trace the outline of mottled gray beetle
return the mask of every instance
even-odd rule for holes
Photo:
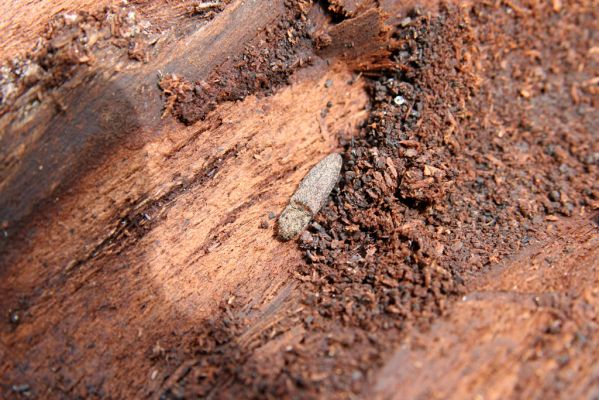
[[[313,167],[303,179],[295,192],[291,198],[288,205],[281,214],[278,221],[278,235],[281,240],[289,240],[301,233],[311,220],[318,212],[326,202],[329,195],[337,182],[340,172],[342,164],[342,157],[338,154],[334,153],[326,157]]]

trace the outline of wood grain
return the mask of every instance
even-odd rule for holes
[[[131,65],[118,73],[103,74],[110,67],[102,67],[74,78],[60,93],[67,111],[58,112],[51,102],[42,104],[35,114],[22,122],[13,113],[3,117],[3,141],[13,144],[2,149],[4,158],[18,154],[2,181],[2,218],[13,222],[27,218],[27,223],[3,253],[0,308],[21,318],[17,326],[2,324],[0,339],[4,345],[0,373],[9,382],[28,381],[39,395],[87,395],[83,387],[101,387],[112,395],[140,397],[152,394],[173,370],[153,371],[149,354],[169,332],[186,332],[213,314],[220,303],[234,296],[251,308],[269,304],[292,279],[288,270],[301,260],[294,243],[282,244],[274,238],[274,221],[268,219],[268,212],[280,212],[303,175],[314,163],[336,147],[336,133],[354,134],[366,114],[367,97],[360,82],[350,85],[352,75],[346,69],[320,62],[296,76],[294,84],[267,98],[249,97],[242,102],[221,104],[205,121],[186,127],[169,118],[161,119],[162,99],[156,85],[157,71],[174,72],[199,80],[232,55],[241,52],[245,44],[275,18],[282,2],[273,1],[268,10],[257,2],[235,2],[208,25],[182,41],[170,42],[149,64]],[[333,105],[326,117],[320,114],[330,100]],[[324,91],[326,80],[333,80],[336,84]],[[260,229],[261,221],[269,221],[269,229]],[[229,29],[244,20],[244,29]],[[15,367],[28,364],[26,371]]]
[[[301,260],[294,243],[282,244],[274,238],[274,221],[268,218],[269,212],[279,213],[307,169],[337,146],[337,134],[354,135],[366,114],[367,97],[361,83],[350,84],[353,75],[343,67],[319,61],[293,78],[294,84],[267,98],[251,96],[241,102],[223,103],[205,120],[187,127],[170,118],[161,119],[163,100],[157,86],[158,72],[180,74],[191,80],[203,79],[232,55],[240,54],[248,42],[281,14],[283,1],[272,0],[266,8],[264,2],[234,1],[210,23],[178,41],[167,33],[149,63],[101,64],[83,70],[24,118],[17,111],[0,117],[3,166],[0,187],[1,218],[7,235],[0,257],[0,310],[19,318],[18,326],[3,322],[0,328],[0,377],[15,384],[26,380],[38,396],[89,395],[85,387],[99,387],[115,396],[134,397],[151,395],[176,368],[154,372],[149,354],[170,333],[190,330],[215,313],[220,303],[232,297],[240,298],[249,310],[268,304],[289,291],[292,277],[288,270]],[[331,104],[328,115],[320,114],[330,100]],[[335,86],[325,89],[325,81],[334,80]],[[259,228],[264,220],[270,224],[267,230]]]
[[[28,51],[34,46],[37,39],[43,32],[50,17],[60,12],[89,9],[119,3],[117,0],[61,0],[57,1],[49,0],[18,0],[3,2],[0,6],[0,31],[3,35],[2,43],[0,47],[0,59],[4,59],[18,55],[24,51]]]
[[[270,212],[279,213],[303,176],[322,156],[336,150],[338,135],[354,136],[367,115],[368,98],[361,81],[351,84],[354,77],[345,65],[327,62],[315,54],[314,65],[292,76],[292,83],[268,97],[251,96],[242,101],[222,103],[205,120],[186,127],[170,118],[161,119],[163,103],[157,84],[158,72],[180,74],[191,80],[202,80],[274,22],[283,11],[283,0],[234,1],[210,23],[192,24],[188,34],[178,36],[167,27],[185,16],[185,1],[142,1],[140,10],[157,18],[166,29],[148,64],[118,62],[93,65],[81,72],[30,113],[14,112],[0,117],[0,199],[0,219],[3,237],[0,243],[0,309],[4,318],[0,323],[0,394],[11,394],[10,385],[27,383],[38,397],[90,397],[99,393],[115,397],[134,398],[155,396],[195,360],[183,360],[168,345],[203,327],[224,301],[239,304],[249,326],[232,344],[250,350],[248,363],[282,365],[281,350],[301,339],[303,327],[299,323],[280,336],[261,345],[259,338],[285,316],[299,308],[292,268],[302,260],[296,244],[276,241]],[[552,399],[550,380],[563,382],[564,393],[572,398],[592,397],[595,389],[597,352],[599,300],[599,235],[595,215],[583,219],[559,221],[541,244],[534,245],[468,286],[469,294],[449,308],[448,315],[426,332],[411,331],[363,395],[369,398],[482,398],[531,397],[540,393]],[[48,19],[59,10],[90,10],[116,1],[63,0],[21,1],[1,4],[0,31],[4,34],[0,57],[8,58],[32,47]],[[378,2],[389,9],[407,9],[415,3],[386,0]],[[167,361],[158,370],[151,357],[158,351]],[[343,22],[331,30],[340,37],[346,35]],[[518,384],[533,377],[538,384],[531,388]],[[342,43],[330,53],[348,53]],[[360,19],[365,25],[375,17],[369,13]],[[570,348],[580,349],[578,358],[570,357]],[[322,14],[312,16],[323,24],[328,20]]]
[[[282,1],[271,1],[268,14],[255,2],[242,7],[242,2],[233,3],[214,23],[205,26],[183,41],[164,40],[168,43],[148,64],[128,64],[126,70],[115,75],[111,64],[94,66],[91,70],[74,78],[62,91],[23,117],[16,113],[9,113],[0,118],[2,152],[0,160],[7,167],[2,170],[0,185],[3,195],[0,201],[0,220],[10,226],[21,220],[60,186],[64,189],[81,174],[96,166],[115,144],[138,148],[147,136],[160,136],[162,100],[157,84],[157,72],[180,74],[191,80],[203,79],[215,66],[224,62],[230,55],[239,53],[247,41],[282,12]],[[244,29],[230,30],[230,26],[244,20]],[[60,103],[67,112],[57,112],[56,102]],[[25,108],[27,103],[17,105]]]
[[[22,56],[34,48],[39,38],[46,30],[49,21],[56,15],[60,13],[71,13],[81,11],[92,13],[99,11],[106,7],[117,6],[127,3],[120,0],[12,0],[0,3],[0,31],[3,35],[3,39],[0,45],[0,60],[10,59],[16,56]],[[161,30],[167,31],[175,26],[188,25],[193,27],[204,23],[189,18],[192,5],[188,0],[135,0],[128,2],[135,5],[137,10],[141,12],[142,16],[151,16],[153,20]]]

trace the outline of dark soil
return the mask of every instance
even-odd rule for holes
[[[164,397],[212,396],[219,397],[348,397],[359,394],[410,325],[425,326],[447,310],[452,299],[465,291],[464,282],[534,240],[557,215],[581,215],[597,207],[599,196],[599,123],[597,119],[597,82],[592,80],[598,59],[590,52],[597,29],[597,9],[577,4],[513,6],[476,4],[463,10],[449,5],[429,14],[412,11],[392,33],[390,67],[361,70],[368,79],[372,108],[361,135],[353,139],[340,136],[344,160],[342,178],[329,203],[298,241],[307,261],[296,270],[303,297],[303,311],[278,324],[277,335],[283,334],[299,320],[305,330],[298,345],[285,350],[280,363],[249,364],[246,351],[230,344],[243,329],[243,321],[227,306],[227,318],[218,317],[207,331],[201,332],[187,350],[200,360],[172,382]]]

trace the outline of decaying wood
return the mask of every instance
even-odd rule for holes
[[[5,114],[0,120],[2,151],[1,159],[5,166],[0,184],[3,194],[0,205],[0,219],[9,227],[26,216],[59,186],[66,187],[89,169],[98,165],[115,146],[140,147],[147,139],[147,135],[156,136],[167,134],[168,130],[160,119],[163,103],[157,84],[157,73],[177,73],[191,80],[202,79],[216,66],[224,62],[230,54],[238,54],[249,39],[254,37],[259,30],[271,23],[283,10],[281,1],[272,1],[268,14],[258,5],[241,6],[240,2],[231,5],[218,20],[182,41],[174,41],[164,47],[150,63],[131,65],[122,73],[114,75],[111,65],[99,66],[89,82],[91,73],[83,75],[72,81],[60,96],[44,102],[30,113],[24,116],[14,113]],[[244,29],[228,29],[239,21],[244,21]],[[57,102],[63,112],[56,113]],[[137,190],[149,191],[149,186]],[[27,104],[16,104],[24,109]]]
[[[599,356],[599,350],[596,345],[599,335],[597,320],[599,309],[599,227],[596,214],[585,218],[559,222],[548,238],[516,255],[510,260],[471,285],[471,291],[453,306],[448,316],[434,324],[428,332],[413,336],[394,355],[378,375],[374,387],[366,396],[370,398],[416,398],[463,399],[475,393],[483,399],[528,398],[543,395],[548,398],[556,397],[554,383],[560,380],[560,396],[571,398],[591,398],[596,391],[595,371],[590,370]]]
[[[48,21],[57,13],[79,11],[92,12],[107,7],[123,5],[125,2],[118,0],[40,0],[33,3],[23,0],[0,3],[0,30],[3,34],[3,38],[0,44],[0,59],[4,60],[19,56],[33,48],[37,42],[40,35],[44,33]],[[187,18],[193,10],[193,3],[185,0],[169,0],[167,8],[163,0],[147,0],[142,2],[138,1],[132,2],[143,15],[151,15],[164,31],[168,31],[174,24],[195,26],[194,20]]]
[[[347,67],[320,58],[339,57],[350,60],[362,51],[384,51],[367,38],[381,33],[381,15],[370,12],[357,17],[366,35],[359,39],[348,37],[347,21],[318,30],[332,41],[315,54],[315,62],[292,77],[294,83],[265,98],[251,96],[242,101],[220,104],[205,120],[186,127],[168,116],[162,120],[163,104],[157,75],[178,74],[192,81],[204,79],[271,24],[284,12],[283,1],[233,1],[210,23],[183,38],[165,35],[146,64],[98,65],[75,77],[29,113],[10,112],[0,117],[0,190],[0,227],[6,236],[0,244],[0,310],[8,317],[0,326],[0,376],[4,382],[29,384],[41,396],[87,396],[95,386],[115,397],[141,397],[154,395],[182,376],[198,361],[170,353],[163,340],[182,341],[181,333],[201,328],[223,302],[240,304],[249,327],[231,344],[248,350],[249,362],[283,366],[282,349],[297,345],[304,328],[299,320],[285,333],[262,345],[260,341],[281,319],[299,310],[292,268],[302,260],[296,244],[276,241],[273,216],[281,212],[309,167],[338,146],[337,135],[353,136],[366,116],[367,99],[362,82]],[[595,215],[586,219],[555,223],[556,231],[542,243],[518,255],[482,280],[469,284],[471,292],[428,332],[414,334],[391,358],[375,379],[375,384],[365,397],[462,398],[475,392],[488,399],[530,394],[517,385],[520,376],[538,375],[539,383],[567,375],[571,369],[592,366],[599,355],[590,345],[584,359],[567,360],[568,346],[584,346],[583,336],[597,341],[599,235]],[[91,5],[85,0],[43,3],[38,11],[15,7],[3,21],[32,20],[29,16]],[[0,57],[6,57],[38,33],[42,18],[27,35],[20,36],[22,26],[0,24],[0,32],[8,32]],[[574,397],[590,396],[595,371],[586,371],[587,381],[564,384]],[[550,340],[556,357],[535,361],[535,344]],[[335,1],[342,13],[352,16],[363,2]],[[151,359],[156,353],[167,360],[168,368],[156,369]],[[596,315],[585,326],[577,316],[584,313]],[[435,343],[426,349],[418,343]]]
[[[59,111],[51,101],[44,102],[26,120],[11,112],[2,117],[3,159],[16,159],[2,175],[2,219],[8,222],[7,233],[21,237],[3,248],[1,267],[1,309],[19,319],[18,325],[4,325],[0,334],[2,352],[0,374],[12,383],[26,379],[38,389],[68,393],[82,377],[91,375],[111,393],[138,396],[152,393],[172,371],[152,371],[147,349],[161,349],[157,328],[166,333],[169,326],[193,328],[213,313],[220,303],[234,297],[243,299],[250,309],[269,302],[292,278],[286,269],[300,261],[294,245],[277,242],[269,212],[279,213],[313,162],[335,149],[337,131],[352,135],[365,117],[366,98],[361,82],[353,83],[351,72],[319,63],[303,71],[295,84],[265,99],[250,97],[241,102],[222,104],[205,120],[187,128],[171,118],[161,119],[163,102],[157,84],[157,72],[182,74],[190,79],[201,79],[231,54],[240,54],[245,44],[282,11],[282,2],[234,2],[208,25],[184,40],[167,42],[148,64],[137,64],[115,74],[105,65],[74,79],[58,94],[65,107]],[[132,368],[146,370],[125,387],[120,384]],[[56,371],[48,354],[55,354],[67,364]],[[29,365],[27,372],[12,368],[21,362]],[[27,216],[27,223],[12,231],[11,227]],[[320,114],[329,101],[333,105],[325,117]],[[323,92],[327,79],[336,84]],[[269,229],[261,229],[261,221],[270,221]],[[63,382],[57,387],[43,382]]]
[[[61,11],[75,9],[88,9],[92,6],[98,6],[109,5],[118,1],[110,0],[99,1],[95,0],[62,0],[58,2],[50,1],[43,1],[37,2],[33,5],[22,2],[3,2],[0,6],[0,30],[3,34],[2,44],[0,46],[0,59],[4,60],[21,52],[25,49],[29,49],[34,43],[36,39],[43,31],[47,22],[48,17]]]

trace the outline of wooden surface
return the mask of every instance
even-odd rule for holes
[[[19,315],[19,325],[0,324],[0,374],[7,382],[23,382],[72,397],[82,393],[81,384],[101,386],[114,396],[154,396],[179,365],[171,365],[168,370],[155,370],[147,352],[161,347],[161,339],[180,340],[172,332],[190,332],[216,313],[221,302],[242,302],[252,326],[237,341],[240,346],[251,346],[252,341],[295,305],[292,269],[301,259],[296,244],[276,242],[269,212],[280,212],[305,172],[321,158],[337,148],[337,134],[354,135],[367,114],[367,96],[361,81],[350,85],[353,75],[345,67],[322,60],[293,77],[293,83],[269,97],[251,96],[240,102],[222,104],[204,121],[185,127],[171,118],[161,119],[163,101],[157,87],[157,71],[179,73],[200,80],[232,54],[236,54],[282,11],[282,0],[233,2],[211,22],[183,39],[168,36],[148,64],[126,64],[117,72],[112,65],[98,65],[57,92],[67,112],[60,112],[49,98],[29,118],[21,119],[13,112],[0,118],[0,157],[7,167],[0,172],[0,221],[9,221],[0,264],[0,308],[4,315]],[[413,332],[380,372],[365,398],[465,398],[474,392],[484,398],[529,397],[526,389],[518,386],[519,377],[536,375],[542,388],[544,380],[564,378],[570,369],[596,364],[597,349],[590,346],[586,358],[564,365],[568,350],[582,334],[597,341],[599,233],[591,217],[581,220],[560,222],[544,242],[516,256],[469,288],[469,293],[426,333]],[[0,57],[6,58],[33,44],[48,17],[58,11],[110,4],[80,0],[3,3],[0,30],[4,35]],[[254,359],[268,359],[299,335],[295,330],[251,353]],[[556,355],[536,363],[535,342],[553,340]],[[593,394],[576,390],[593,387],[588,381],[563,386],[576,398]],[[159,2],[145,2],[145,10],[181,15],[181,8],[160,10]],[[581,326],[576,313],[594,313],[593,325]],[[320,115],[329,100],[333,105],[325,117]],[[584,371],[588,380],[596,379],[597,371]],[[267,229],[259,228],[263,221],[270,223]],[[335,83],[325,90],[327,79]],[[418,343],[436,343],[428,348]]]
[[[21,56],[35,47],[39,36],[44,33],[49,20],[59,13],[70,13],[79,11],[92,12],[101,11],[104,7],[117,6],[125,3],[119,0],[11,0],[0,3],[0,31],[3,35],[3,39],[0,45],[0,60],[9,59],[16,56]],[[185,0],[170,0],[166,3],[162,0],[138,0],[127,2],[134,5],[141,12],[142,16],[151,15],[154,21],[165,31],[171,27],[176,20],[177,23],[194,22],[189,20],[191,3]]]
[[[597,369],[599,330],[597,318],[599,311],[599,221],[597,214],[586,217],[560,221],[545,240],[524,250],[471,285],[467,294],[453,306],[447,316],[436,322],[429,331],[410,337],[379,373],[375,385],[365,397],[391,399],[461,399],[474,397],[486,399],[527,398],[594,398],[597,394]]]
[[[18,1],[4,1],[0,6],[0,32],[2,32],[3,38],[0,48],[0,59],[4,60],[29,50],[34,46],[38,36],[43,33],[49,18],[59,12],[74,10],[90,9],[90,8],[119,3],[115,0],[62,0],[58,1],[46,0],[20,0]]]
[[[182,42],[166,36],[163,47],[148,64],[128,63],[121,73],[115,74],[114,66],[109,63],[93,66],[93,70],[75,77],[58,96],[44,102],[24,118],[17,113],[7,113],[0,118],[2,152],[0,159],[5,167],[0,175],[3,195],[0,201],[0,221],[6,221],[9,226],[22,219],[60,186],[67,187],[90,167],[95,167],[115,147],[140,147],[151,137],[161,136],[163,99],[157,86],[158,71],[167,74],[176,72],[192,80],[205,78],[214,67],[224,62],[230,54],[238,54],[247,41],[282,12],[282,1],[271,1],[268,14],[256,2],[242,7],[240,2],[231,4],[215,23],[207,25]],[[229,30],[228,26],[243,19],[245,30]],[[56,100],[68,112],[56,113]],[[27,102],[23,102],[17,106],[26,107]]]
[[[171,371],[153,371],[146,353],[171,331],[186,331],[215,313],[220,303],[234,297],[243,300],[249,310],[259,309],[282,292],[288,294],[293,278],[289,271],[301,258],[294,242],[283,244],[274,238],[273,221],[268,219],[268,212],[280,212],[305,172],[337,146],[337,133],[355,134],[366,113],[367,98],[361,81],[350,85],[352,74],[346,69],[320,61],[294,78],[295,83],[266,98],[247,97],[243,102],[221,104],[207,119],[187,128],[172,118],[161,119],[163,101],[157,88],[157,70],[182,74],[191,79],[201,79],[230,55],[241,52],[245,44],[276,17],[282,2],[277,0],[265,8],[262,2],[234,2],[210,24],[183,40],[168,41],[150,64],[133,64],[115,74],[109,65],[98,65],[90,82],[90,73],[75,77],[60,93],[67,112],[58,112],[51,100],[42,104],[32,116],[23,121],[12,112],[2,117],[2,158],[16,160],[2,173],[2,219],[9,222],[9,235],[19,235],[19,241],[7,239],[1,261],[0,308],[6,312],[17,311],[21,322],[16,326],[2,325],[0,374],[12,383],[24,380],[53,392],[79,394],[79,380],[90,377],[111,394],[136,397],[153,393]],[[320,114],[329,100],[333,105],[325,118]],[[26,218],[27,223],[12,231],[10,227]],[[144,372],[130,379],[132,368]],[[243,20],[243,29],[229,29]],[[269,229],[259,228],[264,220],[269,221]],[[324,90],[327,79],[336,83]],[[28,364],[26,371],[13,367]]]

